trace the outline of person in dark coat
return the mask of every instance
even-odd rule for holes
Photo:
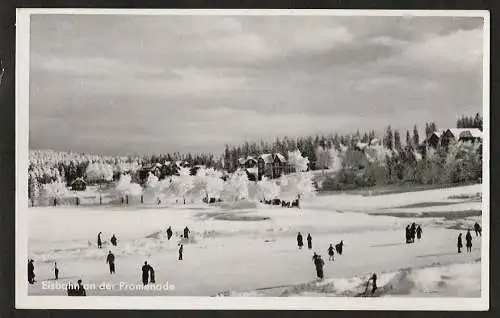
[[[110,242],[111,242],[113,246],[117,246],[117,239],[115,235],[116,234],[113,234],[110,240]]]
[[[149,281],[150,265],[148,265],[147,261],[145,261],[143,266],[142,267],[142,279],[143,285],[147,285]]]
[[[462,233],[460,233],[458,237],[457,242],[458,253],[461,253],[461,248],[463,247],[462,240]]]
[[[466,236],[466,249],[468,253],[470,253],[472,249],[472,236],[470,232],[470,230],[468,230]]]
[[[409,243],[411,243],[411,236],[410,225],[407,225],[405,232],[406,232],[406,241],[407,245]]]
[[[184,228],[184,238],[187,239],[189,238],[189,235],[190,231],[187,226]]]
[[[417,239],[420,240],[422,236],[423,231],[422,230],[420,225],[418,225],[416,229],[416,231]]]
[[[106,263],[110,264],[109,265],[110,274],[114,274],[115,272],[115,258],[114,253],[113,255],[111,251],[110,250],[107,256]]]
[[[340,255],[342,255],[343,249],[343,240],[341,240],[341,242],[335,245],[336,252]]]
[[[57,262],[55,262],[54,267],[55,280],[58,280],[59,272],[59,270],[57,266]]]
[[[78,284],[77,286],[71,285],[73,284],[68,285],[67,292],[68,296],[86,296],[86,292],[81,279],[78,280]]]
[[[155,282],[155,272],[152,266],[150,265],[149,264],[150,268],[149,266],[150,272],[150,283],[154,284]]]
[[[332,244],[331,243],[328,249],[329,260],[334,261],[334,249]]]
[[[102,243],[101,236],[102,232],[100,232],[98,233],[97,244],[98,248],[102,248]]]
[[[297,242],[299,249],[301,249],[303,245],[303,238],[300,232],[299,232],[297,236]]]
[[[34,260],[32,259],[31,258],[28,262],[28,281],[30,284],[34,284],[35,280],[34,265]]]
[[[320,255],[314,253],[313,258],[314,263],[316,268],[317,276],[319,279],[323,279],[324,275],[323,274],[323,270],[324,262]]]
[[[371,279],[372,283],[372,294],[374,294],[378,287],[377,286],[377,282],[376,284],[377,279],[377,275],[375,273],[370,277],[369,282]]]
[[[179,254],[178,260],[183,260],[183,245],[181,244],[180,243]]]
[[[312,249],[312,238],[310,234],[311,233],[308,233],[307,240],[308,245],[308,249]]]
[[[415,242],[416,228],[416,224],[413,222],[411,225],[410,229],[411,241],[413,243]]]
[[[166,232],[167,233],[167,237],[169,241],[170,239],[171,238],[173,233],[171,227],[172,226],[169,226]]]
[[[482,230],[480,225],[476,222],[474,225],[474,228],[476,236],[477,238],[478,234],[480,237],[481,235]]]

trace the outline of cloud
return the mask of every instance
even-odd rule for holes
[[[236,143],[246,139],[273,139],[278,135],[291,135],[344,132],[382,128],[396,122],[401,129],[432,119],[442,126],[454,125],[457,115],[480,111],[482,100],[481,76],[482,20],[477,18],[434,17],[422,18],[302,16],[60,16],[32,16],[30,91],[30,142],[32,146],[104,152],[220,151],[225,143]]]

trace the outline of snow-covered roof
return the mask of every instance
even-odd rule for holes
[[[368,144],[366,143],[365,143],[360,142],[356,143],[356,148],[361,149],[359,150],[364,150],[367,146],[368,148]]]
[[[266,163],[271,163],[273,162],[273,158],[272,154],[262,154],[258,157],[260,158]]]
[[[255,168],[247,168],[246,171],[251,174],[257,175],[258,173],[258,168],[254,167]]]
[[[287,161],[285,157],[281,154],[279,153],[275,153],[275,156],[283,163]]]
[[[475,128],[451,128],[447,130],[450,131],[453,136],[457,139],[465,137],[474,138],[480,138],[482,137],[482,133],[479,129]]]
[[[246,159],[244,158],[239,158],[238,160],[239,164],[244,164],[246,161]]]
[[[84,179],[81,177],[79,177],[77,178],[71,182],[71,185],[77,182],[81,182],[86,183]]]

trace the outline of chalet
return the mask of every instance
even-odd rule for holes
[[[479,129],[475,128],[450,128],[445,131],[441,136],[440,145],[446,148],[450,143],[455,142],[469,142],[478,143],[482,141],[482,133]]]
[[[293,173],[293,170],[289,164],[285,156],[279,153],[275,153],[273,154],[262,154],[256,157],[254,156],[249,156],[245,158],[240,158],[238,161],[239,167],[243,169],[249,174],[256,175],[257,180],[262,180],[262,176],[273,179],[274,178],[279,178],[283,174]],[[249,179],[254,179],[254,177],[249,177]]]
[[[444,133],[444,131],[438,130],[431,134],[426,138],[425,142],[427,146],[435,149],[438,148],[439,145],[442,137]]]
[[[70,184],[73,191],[85,191],[86,189],[86,183],[83,178],[79,177],[80,178],[77,178]]]

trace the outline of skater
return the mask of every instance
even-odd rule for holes
[[[107,256],[106,263],[110,264],[109,265],[110,274],[115,274],[115,258],[114,253],[113,255],[111,251],[110,250]]]
[[[334,261],[334,249],[332,245],[331,243],[328,249],[329,260],[332,261]]]
[[[171,227],[172,226],[169,226],[166,232],[167,233],[167,237],[169,241],[170,239],[171,238],[173,233]]]
[[[54,267],[55,280],[58,280],[59,272],[59,270],[57,266],[57,262],[55,262]]]
[[[343,240],[341,240],[341,242],[335,245],[336,252],[340,255],[342,255],[343,249]]]
[[[117,239],[115,235],[116,234],[113,234],[110,240],[110,242],[111,242],[113,246],[117,246]]]
[[[317,276],[319,279],[323,279],[323,270],[324,262],[320,255],[314,253],[313,258],[314,263],[316,268]]]
[[[181,244],[180,243],[179,254],[178,260],[183,260],[183,245]]]
[[[476,222],[474,225],[474,228],[476,236],[477,238],[478,234],[480,237],[481,235],[482,230],[480,225]]]
[[[467,232],[466,237],[466,249],[468,253],[470,253],[472,249],[472,236],[470,232],[470,228]]]
[[[187,226],[184,228],[184,237],[185,239],[189,239],[189,235],[190,231]]]
[[[413,243],[415,242],[416,228],[416,224],[413,222],[411,225],[410,231],[411,237],[411,242]]]
[[[462,233],[460,233],[458,237],[457,242],[458,253],[461,253],[461,248],[463,247],[462,240]]]
[[[155,273],[153,267],[150,265],[149,264],[150,270],[150,283],[155,284]]]
[[[368,283],[369,283],[371,279],[372,283],[372,294],[374,294],[377,289],[378,288],[376,283],[377,277],[377,276],[375,273],[369,278]]]
[[[31,258],[28,262],[28,281],[30,284],[34,284],[35,280],[34,265],[34,260],[32,259]]]
[[[69,296],[86,296],[86,292],[81,279],[78,280],[78,285],[76,286],[72,285],[74,284],[69,284],[67,290],[68,297]]]
[[[410,225],[407,225],[405,232],[406,230],[406,242],[407,244],[411,243],[411,236]]]
[[[417,239],[420,240],[422,236],[423,231],[422,230],[420,225],[418,225],[416,229],[416,231]]]
[[[308,245],[308,249],[312,249],[312,238],[310,234],[311,233],[308,233],[307,240]]]
[[[142,279],[143,285],[147,285],[149,281],[149,274],[151,269],[150,265],[148,265],[147,261],[145,261],[143,266],[142,267]]]
[[[301,249],[303,245],[303,238],[300,232],[299,232],[297,236],[297,242],[299,249]]]
[[[102,248],[102,243],[101,236],[102,232],[100,232],[98,233],[97,244],[98,248]]]

